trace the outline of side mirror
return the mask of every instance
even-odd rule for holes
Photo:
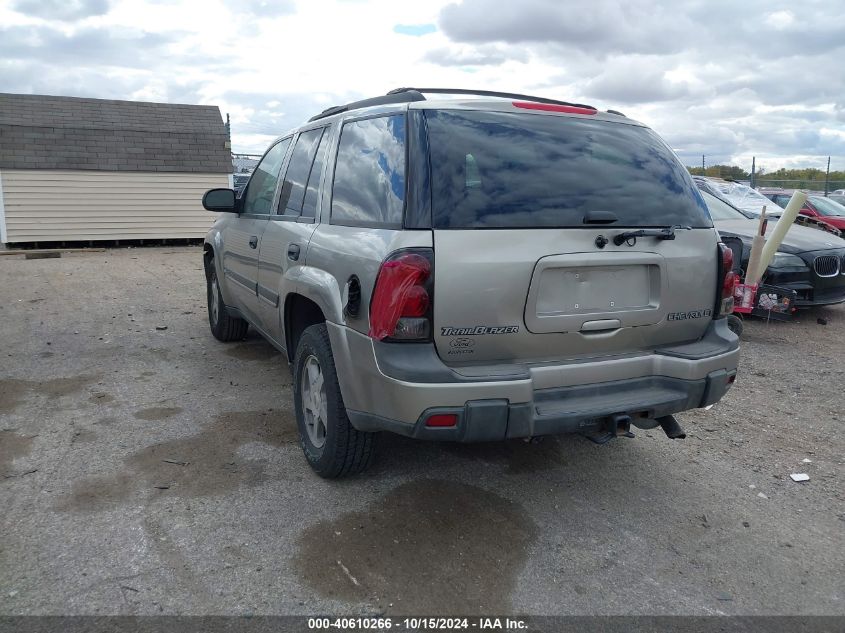
[[[203,207],[207,210],[215,212],[235,212],[235,202],[236,196],[234,190],[227,188],[215,188],[207,191],[204,195],[202,201]]]

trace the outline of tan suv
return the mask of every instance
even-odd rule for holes
[[[203,199],[207,209],[224,212],[209,233],[204,247],[211,331],[222,341],[241,339],[251,326],[287,355],[292,365],[295,407],[304,454],[317,473],[330,478],[360,472],[372,461],[376,431],[390,431],[422,439],[476,442],[577,432],[601,442],[638,428],[662,427],[670,437],[684,437],[673,413],[718,402],[735,379],[740,346],[723,318],[732,306],[731,252],[720,243],[703,200],[683,166],[656,133],[618,113],[537,97],[479,91],[400,89],[385,96],[329,109],[271,144],[240,197],[226,189],[209,191]],[[426,99],[426,95],[468,92],[467,98]]]

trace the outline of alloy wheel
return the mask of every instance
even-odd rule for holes
[[[326,441],[327,419],[327,404],[323,372],[316,356],[310,355],[306,359],[303,365],[301,379],[301,394],[303,413],[307,433],[310,441],[315,448],[321,448]]]

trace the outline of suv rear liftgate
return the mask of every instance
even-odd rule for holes
[[[661,416],[661,402],[667,412],[696,407],[703,401],[708,380],[692,395],[659,375],[627,375],[628,383],[611,382],[620,365],[600,363],[604,359],[624,364],[624,360],[703,338],[712,325],[721,259],[712,223],[695,187],[664,143],[652,131],[637,125],[530,113],[533,104],[524,103],[527,113],[425,109],[430,154],[435,263],[433,340],[442,361],[464,375],[484,375],[487,366],[517,365],[533,371],[535,385],[549,363],[593,369],[559,384],[568,386],[536,390],[530,425],[531,435],[569,431],[602,432],[614,415],[612,433],[628,433],[629,418],[647,426]],[[524,424],[508,424],[511,434],[525,433]],[[664,420],[674,437],[681,434],[673,420]],[[607,416],[582,417],[586,409],[601,414],[604,408]]]

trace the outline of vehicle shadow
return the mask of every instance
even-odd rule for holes
[[[466,444],[454,442],[440,442],[422,441],[384,432],[379,438],[378,459],[372,471],[374,476],[382,476],[390,471],[416,469],[436,471],[446,466],[465,467],[468,463],[497,468],[506,476],[541,473],[550,471],[576,469],[583,470],[604,469],[622,459],[628,462],[626,446],[639,441],[620,438],[603,445],[597,445],[580,435],[569,435],[538,438],[529,442],[522,439]],[[658,429],[648,433],[663,437]],[[645,432],[634,429],[635,433],[640,434]]]

